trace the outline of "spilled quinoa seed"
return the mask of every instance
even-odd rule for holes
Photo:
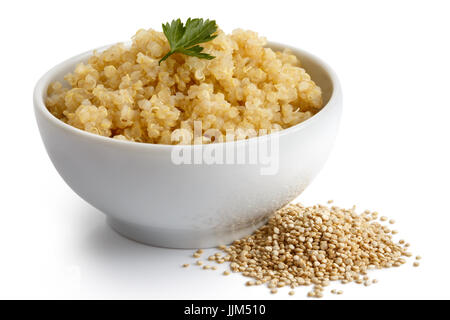
[[[306,296],[319,298],[324,296],[324,287],[331,285],[333,281],[340,281],[343,285],[352,282],[366,286],[377,283],[376,279],[371,280],[368,275],[369,270],[398,267],[406,263],[405,257],[411,257],[412,253],[408,252],[409,244],[403,240],[395,243],[391,230],[379,222],[378,215],[366,210],[361,215],[356,212],[355,207],[348,209],[318,205],[307,207],[300,204],[291,204],[274,213],[266,224],[249,236],[235,241],[229,246],[220,246],[219,249],[225,252],[224,260],[230,262],[230,270],[254,279],[246,282],[247,286],[265,284],[274,293],[280,288],[287,286],[293,289],[299,286],[308,286],[313,285],[313,289]],[[340,295],[344,291],[334,289],[330,292]],[[416,260],[412,265],[416,267],[420,265]],[[384,216],[382,221],[389,221]],[[223,274],[230,274],[227,270]]]
[[[78,64],[73,71],[65,76],[65,83],[53,82],[48,88],[45,104],[53,115],[72,126],[92,133],[121,140],[159,144],[194,144],[218,142],[211,137],[214,131],[226,135],[228,129],[234,132],[236,141],[247,138],[248,130],[273,132],[293,126],[309,118],[323,107],[321,90],[301,66],[301,61],[288,50],[276,51],[266,47],[266,39],[251,31],[236,30],[228,35],[219,29],[214,40],[202,44],[205,52],[214,56],[211,61],[176,53],[159,65],[158,61],[171,49],[164,33],[151,30],[138,30],[132,39],[131,47],[119,43],[101,52],[94,52],[87,62]],[[201,121],[202,129],[201,135],[194,134],[194,121]],[[172,133],[182,137],[174,141]]]

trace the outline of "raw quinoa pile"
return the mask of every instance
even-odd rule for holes
[[[327,287],[338,282],[342,284],[354,283],[369,286],[378,282],[371,273],[378,269],[397,268],[407,263],[407,258],[411,257],[410,244],[400,238],[397,242],[394,238],[398,231],[390,227],[396,222],[371,210],[357,213],[355,207],[346,209],[335,206],[316,205],[307,207],[300,204],[291,204],[274,213],[265,225],[249,236],[235,241],[229,246],[219,246],[220,251],[208,256],[206,262],[198,260],[194,263],[206,270],[214,270],[218,267],[207,263],[229,263],[229,270],[222,271],[227,277],[232,272],[241,274],[252,279],[246,282],[246,286],[266,285],[273,295],[281,288],[290,287],[289,295],[295,295],[294,289],[301,286],[313,286],[307,294],[308,297],[319,298],[323,297]],[[416,256],[412,265],[417,268],[422,257]],[[193,257],[199,259],[204,252],[200,249],[194,253]],[[342,294],[344,290],[330,289],[331,294]],[[188,267],[187,263],[182,267]]]

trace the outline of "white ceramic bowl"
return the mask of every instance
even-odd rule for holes
[[[340,85],[337,77],[327,64],[307,52],[284,45],[271,43],[270,47],[278,50],[288,47],[301,59],[302,65],[323,91],[325,106],[319,113],[302,123],[282,131],[279,135],[279,168],[277,173],[272,175],[261,175],[262,164],[218,164],[176,165],[170,160],[174,146],[146,144],[115,140],[86,132],[67,125],[49,113],[44,104],[47,87],[53,81],[62,80],[64,75],[73,70],[76,64],[87,59],[92,51],[74,57],[54,67],[39,80],[34,90],[34,105],[36,118],[43,141],[52,162],[63,179],[80,197],[104,213],[113,229],[127,237],[151,245],[178,248],[191,248],[210,247],[229,243],[234,240],[250,234],[264,223],[272,212],[288,203],[300,194],[310,183],[325,163],[334,142],[342,109],[342,98]],[[237,150],[249,151],[251,141],[259,138],[226,143]],[[202,146],[184,146],[186,151],[201,150]],[[224,143],[216,143],[213,148],[223,147]]]

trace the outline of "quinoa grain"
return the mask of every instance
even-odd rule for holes
[[[274,213],[269,219],[268,223],[250,235],[234,242],[229,247],[221,246],[221,250],[227,254],[225,260],[230,262],[230,269],[234,272],[239,272],[255,280],[245,282],[247,286],[265,283],[272,293],[276,293],[278,288],[289,286],[292,290],[299,286],[315,285],[311,291],[307,293],[308,297],[322,298],[324,293],[324,287],[329,286],[331,281],[340,281],[343,285],[352,282],[366,286],[377,283],[376,279],[371,280],[367,274],[368,270],[399,267],[407,262],[403,257],[413,256],[406,248],[410,245],[402,240],[397,244],[392,240],[392,231],[373,219],[378,213],[367,211],[357,215],[355,208],[347,209],[318,205],[307,207],[300,204],[291,204]],[[338,295],[343,294],[342,290],[333,289],[331,292]],[[381,217],[380,220],[387,221],[388,217]],[[413,265],[417,267],[419,263],[414,261]],[[229,275],[226,270],[223,275]]]
[[[168,41],[162,32],[141,29],[133,36],[131,45],[116,44],[101,52],[94,52],[87,62],[78,64],[73,71],[64,77],[66,83],[54,82],[49,85],[45,102],[47,108],[53,115],[71,126],[96,134],[121,140],[157,144],[189,144],[212,143],[216,141],[207,132],[212,129],[224,135],[229,128],[239,133],[235,135],[236,140],[246,139],[249,134],[241,133],[237,129],[264,129],[268,133],[293,126],[309,118],[319,111],[323,106],[321,90],[301,66],[299,59],[288,50],[276,51],[266,47],[266,39],[251,31],[235,30],[229,35],[218,29],[216,39],[202,44],[206,52],[215,56],[214,60],[205,60],[177,53],[159,65],[158,60],[170,50]],[[194,137],[194,121],[202,121],[201,135]],[[172,132],[182,138],[172,140]]]

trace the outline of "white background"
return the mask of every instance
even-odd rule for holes
[[[424,257],[419,268],[411,267],[412,261],[400,268],[373,272],[379,283],[368,288],[347,284],[343,296],[325,295],[331,299],[450,298],[448,270],[450,264],[449,247],[450,225],[449,199],[450,77],[450,8],[447,1],[210,1],[41,1],[2,1],[0,5],[1,62],[0,73],[1,110],[0,187],[0,298],[265,298],[305,299],[307,288],[299,288],[294,298],[287,295],[288,289],[271,296],[266,287],[245,287],[241,275],[222,276],[219,271],[206,271],[193,267],[181,269],[181,263],[192,263],[191,251],[153,248],[127,240],[116,234],[105,225],[104,216],[74,194],[58,175],[46,154],[37,129],[32,108],[32,89],[39,77],[52,66],[74,55],[102,45],[129,39],[139,27],[160,29],[160,24],[174,18],[201,17],[215,19],[227,33],[238,27],[257,31],[271,40],[299,47],[318,55],[330,64],[341,78],[344,94],[344,114],[334,150],[325,167],[314,182],[298,199],[304,203],[312,204],[332,199],[339,205],[375,210],[396,220],[400,236],[412,244],[411,251]]]

